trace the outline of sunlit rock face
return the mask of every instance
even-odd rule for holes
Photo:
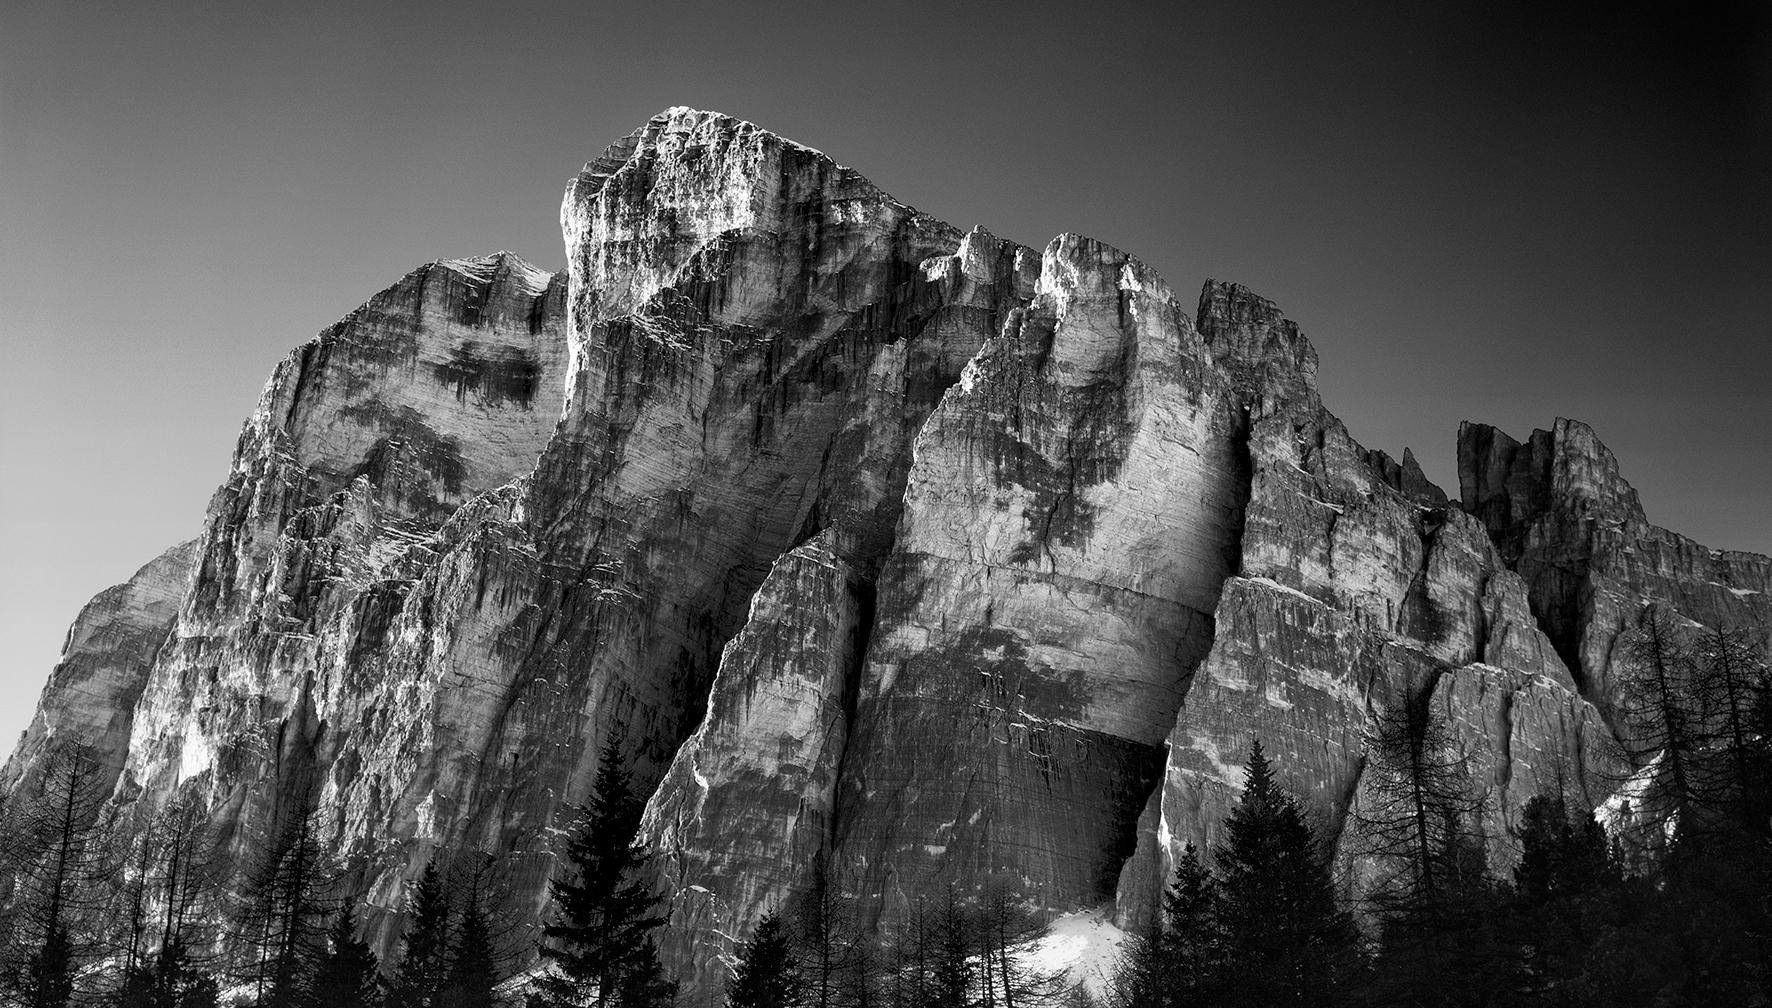
[[[600,747],[617,741],[647,802],[642,830],[672,909],[659,945],[688,1005],[718,1004],[732,951],[766,911],[790,907],[822,866],[867,929],[890,929],[909,906],[993,880],[1058,914],[1086,908],[1145,923],[1184,844],[1215,842],[1257,736],[1326,829],[1357,885],[1368,731],[1405,697],[1425,696],[1470,764],[1493,866],[1505,871],[1524,802],[1548,788],[1592,808],[1615,789],[1616,636],[1648,599],[1709,625],[1771,626],[1772,560],[1706,549],[1649,524],[1611,456],[1586,427],[1565,420],[1521,443],[1474,424],[1459,433],[1461,491],[1451,500],[1414,462],[1361,446],[1319,400],[1316,350],[1275,305],[1239,285],[1211,281],[1186,305],[1136,257],[1071,234],[1038,250],[921,215],[820,153],[718,113],[671,108],[615,144],[570,181],[561,210],[568,269],[552,275],[508,254],[432,263],[384,291],[277,366],[196,542],[175,548],[82,612],[5,780],[26,783],[72,740],[88,744],[115,784],[106,814],[126,834],[176,795],[206,807],[217,838],[245,864],[286,817],[311,806],[382,949],[394,948],[402,887],[427,862],[496,855],[502,901],[522,926],[540,919],[570,803],[585,800]]]
[[[128,754],[132,711],[177,616],[179,604],[190,587],[197,544],[196,540],[176,545],[137,571],[128,582],[103,591],[86,604],[67,633],[60,660],[51,673],[36,714],[0,775],[0,789],[9,794],[28,795],[54,752],[70,745],[89,747],[101,770],[101,790],[112,788]]]
[[[655,845],[672,916],[664,951],[680,963],[680,977],[697,990],[718,989],[738,947],[728,936],[748,935],[763,913],[780,909],[809,882],[809,872],[824,855],[834,816],[838,766],[846,745],[855,670],[871,613],[871,589],[855,565],[832,552],[820,537],[778,558],[753,600],[745,626],[725,647],[702,724],[680,748],[647,809],[644,830]]]
[[[1003,875],[1054,906],[1097,902],[1108,894],[1133,838],[1136,817],[1163,761],[1161,746],[1192,670],[1209,647],[1219,586],[1231,568],[1247,479],[1240,449],[1241,415],[1202,340],[1163,282],[1138,260],[1087,239],[1065,235],[1045,249],[1033,300],[984,346],[918,436],[897,542],[884,571],[844,777],[836,855],[851,893],[893,909],[948,884]]]
[[[412,712],[387,709],[377,662],[402,603],[435,558],[439,529],[465,503],[531,469],[560,413],[563,362],[565,282],[505,252],[492,257],[443,261],[414,271],[289,356],[275,371],[240,439],[231,473],[212,501],[187,594],[130,719],[131,742],[116,797],[123,822],[140,822],[174,793],[189,792],[211,806],[218,837],[245,860],[287,811],[323,789],[332,796],[362,769],[362,754],[347,734],[356,726],[400,722]]]

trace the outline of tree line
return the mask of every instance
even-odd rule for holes
[[[1366,870],[1362,879],[1335,878],[1329,853],[1294,797],[1278,786],[1258,742],[1251,748],[1244,791],[1209,858],[1187,847],[1165,894],[1159,921],[1122,968],[1110,1000],[1114,1008],[1254,1008],[1258,1006],[1582,1006],[1772,1005],[1772,690],[1763,653],[1750,634],[1688,625],[1662,607],[1649,606],[1622,640],[1623,768],[1604,824],[1557,789],[1529,799],[1516,834],[1520,860],[1507,878],[1491,871],[1477,817],[1482,801],[1426,689],[1373,718],[1362,800],[1350,814],[1343,843]],[[1357,899],[1337,901],[1336,893],[1358,883]]]
[[[1764,654],[1748,634],[1691,627],[1650,606],[1622,642],[1625,752],[1606,826],[1559,790],[1532,798],[1517,832],[1518,863],[1505,878],[1490,868],[1479,793],[1432,703],[1431,684],[1372,717],[1361,795],[1342,827],[1339,861],[1312,812],[1284,786],[1258,739],[1250,745],[1243,789],[1210,850],[1183,849],[1151,930],[1135,936],[1104,993],[1040,970],[1026,953],[1045,921],[1011,879],[991,878],[926,896],[881,931],[864,928],[819,861],[807,887],[734,940],[724,1000],[728,1008],[1254,1008],[1260,1006],[1772,1005],[1772,697]],[[363,938],[367,907],[344,897],[346,872],[320,841],[314,809],[299,801],[279,813],[260,852],[242,870],[224,855],[195,804],[176,802],[127,832],[99,819],[101,774],[90,754],[73,747],[54,760],[28,796],[12,795],[0,812],[0,1003],[32,1007],[211,1008],[233,997],[271,1008],[651,1008],[677,1003],[656,944],[668,911],[638,832],[642,809],[614,742],[603,749],[592,795],[572,812],[539,934],[521,930],[492,856],[428,865],[400,896],[400,934],[386,963]]]

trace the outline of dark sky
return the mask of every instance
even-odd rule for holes
[[[1300,3],[599,4],[123,3],[11,0],[0,14],[0,263],[7,281],[0,374],[1,739],[19,729],[80,603],[174,542],[194,535],[243,421],[277,358],[422,262],[508,248],[552,269],[564,264],[557,214],[563,185],[581,164],[655,112],[678,103],[728,112],[825,151],[926,212],[1038,246],[1062,230],[1084,233],[1141,255],[1184,292],[1209,276],[1243,282],[1279,302],[1319,346],[1326,400],[1367,446],[1415,449],[1431,477],[1454,488],[1454,430],[1463,418],[1493,422],[1520,436],[1562,414],[1590,421],[1615,451],[1654,519],[1712,545],[1772,552],[1772,408],[1766,395],[1772,318],[1772,49],[1758,4]]]

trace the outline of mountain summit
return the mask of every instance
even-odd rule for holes
[[[195,542],[175,547],[82,610],[3,782],[25,788],[68,746],[90,747],[103,771],[104,828],[125,840],[174,803],[190,804],[240,864],[302,809],[374,909],[365,926],[385,946],[397,931],[403,889],[430,861],[496,853],[519,917],[541,918],[563,828],[613,744],[647,800],[642,826],[673,907],[661,948],[690,1005],[717,997],[737,938],[815,885],[831,885],[872,929],[955,886],[1005,885],[1054,915],[1102,907],[1125,923],[1147,920],[1185,844],[1212,842],[1237,795],[1253,737],[1335,837],[1362,793],[1367,730],[1382,713],[1421,700],[1470,762],[1492,865],[1509,865],[1526,799],[1548,790],[1587,810],[1605,804],[1628,775],[1611,755],[1627,696],[1614,642],[1654,602],[1701,624],[1772,630],[1772,560],[1710,549],[1648,523],[1614,459],[1587,426],[1563,419],[1521,441],[1479,424],[1458,431],[1459,491],[1435,488],[1413,462],[1361,447],[1318,397],[1315,348],[1273,304],[1239,285],[1209,281],[1192,305],[1136,257],[1075,234],[1034,249],[922,215],[821,153],[725,115],[674,107],[611,146],[570,182],[560,212],[569,268],[552,277],[506,252],[415,269],[276,366]]]

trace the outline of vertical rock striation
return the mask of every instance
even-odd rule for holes
[[[1613,647],[1618,637],[1650,602],[1668,604],[1689,619],[1708,626],[1754,628],[1772,633],[1772,559],[1754,554],[1708,548],[1648,522],[1635,490],[1623,479],[1616,459],[1585,423],[1558,418],[1551,430],[1537,430],[1523,443],[1488,425],[1466,423],[1459,430],[1458,451],[1462,505],[1485,524],[1508,563],[1527,583],[1532,610],[1586,694],[1611,716],[1623,701]]]
[[[1647,600],[1708,625],[1772,629],[1772,559],[1707,549],[1652,525],[1594,432],[1567,420],[1522,442],[1470,423],[1459,432],[1460,495],[1450,500],[1414,461],[1361,447],[1319,399],[1315,348],[1273,304],[1238,285],[1208,281],[1191,316],[1148,265],[1090,239],[1064,234],[1040,251],[921,215],[820,153],[719,113],[672,108],[618,142],[571,180],[560,212],[569,268],[551,275],[509,254],[432,263],[385,290],[277,366],[195,542],[174,549],[83,610],[5,779],[23,786],[69,741],[90,745],[116,782],[106,814],[127,834],[176,794],[196,800],[243,865],[287,816],[306,808],[373,908],[365,924],[386,949],[398,934],[401,885],[430,860],[496,854],[510,905],[530,924],[541,915],[567,805],[585,798],[600,746],[618,739],[648,800],[643,827],[673,906],[661,947],[690,1004],[717,1003],[734,943],[826,872],[872,929],[946,888],[1006,883],[1055,913],[1111,905],[1124,924],[1147,921],[1182,844],[1214,841],[1255,735],[1339,840],[1339,854],[1360,878],[1359,839],[1341,830],[1364,797],[1365,739],[1374,716],[1410,697],[1427,697],[1474,768],[1493,864],[1505,868],[1524,801],[1547,788],[1593,808],[1615,786],[1616,636]]]
[[[1218,587],[1230,569],[1246,480],[1238,447],[1240,417],[1200,338],[1161,280],[1138,260],[1089,240],[1065,235],[1047,246],[1032,300],[978,354],[919,434],[896,544],[884,570],[843,784],[836,854],[850,894],[897,909],[945,884],[1002,876],[1054,906],[1096,903],[1110,892],[1188,677],[1210,644]]]
[[[7,794],[28,795],[53,754],[69,745],[84,747],[102,768],[99,791],[113,787],[129,751],[131,715],[176,617],[179,604],[190,585],[197,544],[195,540],[176,545],[137,571],[129,581],[103,591],[86,604],[67,633],[61,657],[44,688],[36,714],[0,774],[0,786]]]

